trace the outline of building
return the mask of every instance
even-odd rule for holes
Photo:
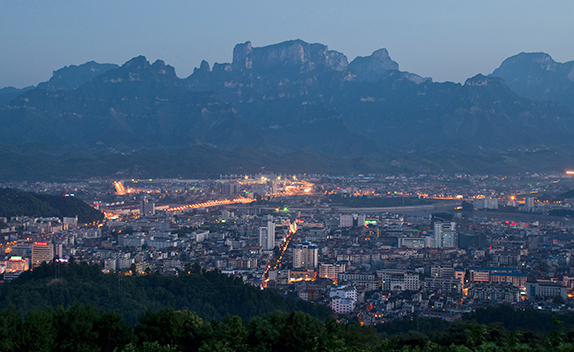
[[[77,226],[78,224],[78,217],[76,216],[74,217],[63,217],[63,221],[62,221],[64,225],[71,226]]]
[[[372,291],[379,289],[379,281],[375,274],[361,273],[338,273],[338,284],[347,283],[351,284],[361,290]]]
[[[260,227],[259,232],[259,245],[265,250],[272,250],[275,246],[275,224],[272,216],[268,216],[267,221],[267,227]]]
[[[11,256],[7,262],[6,263],[6,267],[5,272],[19,272],[28,270],[28,261],[20,256]]]
[[[434,278],[454,278],[455,276],[455,272],[454,268],[450,267],[432,266],[431,269],[431,277]]]
[[[497,303],[513,303],[520,302],[520,290],[519,288],[508,283],[489,283],[480,282],[472,284],[468,291],[468,296],[473,299],[489,301]]]
[[[417,274],[409,273],[404,270],[388,269],[385,269],[377,271],[377,275],[381,282],[381,289],[384,291],[406,291],[404,290],[415,291],[420,288],[419,275]]]
[[[222,194],[227,195],[233,195],[238,194],[240,190],[240,186],[238,182],[236,181],[232,181],[223,184],[221,190],[222,190]]]
[[[461,294],[462,292],[462,284],[459,279],[451,278],[426,278],[423,282],[423,288],[426,290],[439,291],[439,289],[442,293]]]
[[[436,221],[434,225],[434,248],[450,248],[455,247],[456,235],[456,222],[446,222]]]
[[[470,269],[470,282],[483,282],[506,283],[510,283],[517,287],[525,287],[527,279],[527,276],[517,271],[517,269],[505,267],[474,267]]]
[[[358,215],[360,214],[341,214],[340,217],[340,223],[339,227],[352,227],[363,226],[365,225],[366,217],[364,214]]]
[[[320,264],[319,267],[319,277],[322,278],[327,278],[333,280],[338,280],[338,274],[343,272],[347,269],[345,264]]]
[[[558,282],[537,281],[537,282],[526,282],[527,294],[528,299],[534,299],[537,297],[554,297],[559,296],[563,298],[563,299],[567,299],[567,288]]]
[[[342,286],[337,286],[330,289],[329,296],[330,297],[332,298],[337,297],[349,299],[355,301],[357,300],[357,290],[354,286],[348,285],[344,285]]]
[[[144,197],[140,202],[140,215],[145,217],[146,216],[151,216],[155,215],[155,203],[149,203],[147,199]]]
[[[318,264],[318,246],[306,241],[303,243],[295,246],[293,252],[293,268],[315,269]]]
[[[329,295],[331,299],[329,306],[337,313],[343,314],[347,314],[353,311],[355,307],[357,300],[357,289],[353,286],[347,285],[330,288]]]
[[[486,209],[498,209],[499,205],[498,199],[496,198],[488,198],[484,197],[486,198],[481,198],[473,199],[473,207],[475,210]]]
[[[338,279],[340,282],[349,281],[353,281],[357,280],[362,281],[370,281],[375,280],[375,274],[363,273],[344,273],[346,272],[338,274]]]
[[[356,301],[350,299],[342,298],[337,297],[332,299],[329,305],[333,311],[339,314],[346,314],[350,313],[354,310]]]
[[[398,247],[401,248],[419,249],[432,247],[433,242],[433,238],[429,236],[425,236],[427,237],[399,237],[398,240]]]
[[[48,263],[54,258],[53,251],[53,247],[50,243],[46,242],[34,242],[32,245],[32,253],[31,262],[33,268],[38,266],[44,262]]]

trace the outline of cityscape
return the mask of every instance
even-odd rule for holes
[[[0,9],[0,352],[525,352],[574,351],[574,53],[572,43],[574,2],[460,1],[210,1],[101,0],[89,2],[3,1]]]
[[[249,175],[222,175],[216,180],[153,179],[112,181],[96,179],[72,183],[21,182],[1,185],[33,192],[59,192],[66,197],[82,197],[90,206],[103,212],[106,219],[90,224],[79,223],[77,217],[51,218],[18,216],[1,218],[4,257],[0,264],[6,283],[45,262],[74,260],[100,266],[104,272],[125,275],[144,275],[154,272],[176,277],[196,263],[206,270],[216,270],[263,290],[275,290],[283,295],[327,305],[343,319],[355,318],[363,325],[372,325],[410,316],[435,317],[451,322],[478,308],[507,304],[517,307],[554,311],[574,310],[574,265],[571,261],[574,224],[570,219],[574,202],[574,179],[569,171],[561,175],[486,176],[454,175],[381,176],[375,175],[346,176],[265,174]]]

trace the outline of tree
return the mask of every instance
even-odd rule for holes
[[[50,309],[46,310],[36,309],[28,313],[23,324],[21,339],[22,343],[22,350],[30,351],[47,352],[52,351],[55,346],[56,334],[56,330],[54,322],[54,312]]]
[[[21,324],[22,324],[20,316],[16,308],[12,307],[4,310],[0,315],[0,351],[4,352],[13,351],[19,351],[19,336],[21,329]]]
[[[75,304],[72,308],[65,310],[60,306],[56,311],[55,316],[55,321],[57,329],[57,334],[56,343],[60,351],[68,352],[80,352],[99,351],[98,342],[98,333],[94,327],[96,323],[100,318],[94,307],[90,305]]]
[[[161,345],[168,345],[173,347],[179,344],[188,349],[199,346],[200,338],[199,340],[200,332],[203,322],[196,314],[189,311],[176,311],[171,308],[165,308],[156,312],[149,311],[140,318],[140,322],[136,328],[136,333],[141,341],[157,342]]]

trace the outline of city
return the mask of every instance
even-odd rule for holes
[[[76,183],[14,182],[0,185],[33,192],[59,193],[64,197],[79,197],[106,215],[102,222],[79,223],[77,217],[49,218],[17,216],[0,218],[3,256],[0,265],[6,283],[42,263],[76,261],[100,266],[104,272],[119,275],[147,275],[154,272],[177,277],[197,263],[205,270],[215,270],[264,290],[274,290],[284,295],[329,306],[341,321],[356,321],[363,325],[374,325],[414,315],[451,321],[479,308],[508,304],[518,309],[531,308],[556,312],[574,310],[574,264],[571,259],[574,248],[570,240],[573,234],[574,176],[569,172],[559,175],[526,174],[519,176],[426,175],[406,176],[357,175],[349,176],[267,174],[245,175],[223,175],[213,180],[193,180],[175,179],[115,180],[93,179]]]

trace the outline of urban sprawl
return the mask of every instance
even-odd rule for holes
[[[198,264],[205,270],[219,270],[254,286],[330,306],[344,320],[346,314],[357,316],[362,325],[370,325],[415,314],[451,321],[472,310],[489,305],[510,304],[519,309],[528,307],[554,311],[574,309],[574,265],[572,261],[574,224],[568,215],[574,204],[574,195],[567,192],[574,188],[573,173],[559,175],[526,174],[519,176],[424,175],[404,176],[355,175],[351,176],[260,174],[256,175],[222,175],[216,180],[147,179],[143,180],[115,180],[93,179],[81,182],[57,183],[5,183],[0,186],[80,198],[106,215],[104,221],[88,224],[78,223],[78,217],[36,218],[21,216],[0,218],[7,226],[1,230],[0,271],[4,273],[4,284],[45,262],[73,261],[100,265],[103,271],[120,275],[146,275],[154,271],[166,275],[178,275]]]

